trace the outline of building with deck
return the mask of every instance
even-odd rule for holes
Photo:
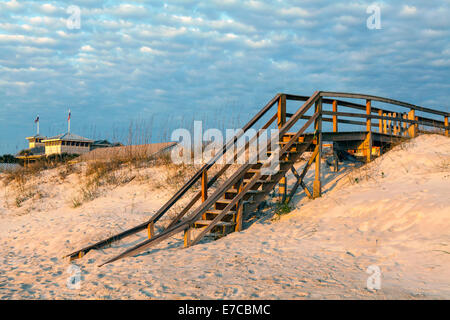
[[[29,143],[29,148],[41,147],[45,146],[44,145],[43,141],[48,138],[39,134],[37,134],[35,135],[30,137],[26,137],[26,141],[27,139]]]
[[[89,139],[69,132],[52,137],[43,136],[39,134],[26,138],[29,144],[28,148],[20,151],[15,157],[24,161],[25,165],[34,162],[38,159],[54,155],[71,154],[80,155],[89,152],[94,144],[94,140]]]
[[[89,152],[94,141],[94,140],[89,139],[69,132],[48,138],[42,141],[45,147],[45,155],[47,156],[55,154],[65,154],[63,153],[72,154],[78,154],[80,155]]]

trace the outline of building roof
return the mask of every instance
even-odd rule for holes
[[[93,146],[98,145],[103,145],[111,147],[118,146],[122,146],[122,144],[118,142],[112,143],[107,140],[96,140],[93,142]]]
[[[34,139],[40,138],[41,139],[47,139],[47,137],[39,134],[36,134],[36,135],[28,137],[26,137],[27,140],[35,138]]]
[[[93,140],[87,138],[71,133],[65,133],[52,137],[47,138],[44,142],[47,141],[57,140],[68,141],[87,142],[93,142]]]
[[[76,159],[82,161],[93,160],[105,160],[122,159],[135,158],[148,157],[153,156],[159,153],[169,149],[177,144],[176,142],[169,142],[165,143],[158,143],[142,145],[121,146],[104,148],[98,148],[84,154]]]

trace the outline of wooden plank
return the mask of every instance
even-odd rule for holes
[[[281,128],[286,122],[286,95],[282,94],[281,93],[278,102],[278,106],[277,113],[278,123],[277,121],[278,128]]]
[[[308,198],[313,199],[314,199],[313,195],[307,187],[303,181],[301,181],[300,184],[308,197]]]
[[[450,117],[446,116],[444,118],[445,132],[445,134],[448,138],[449,136],[449,118]]]
[[[388,134],[391,135],[392,133],[392,122],[393,116],[392,118],[392,113],[388,113]]]
[[[278,110],[277,114],[278,116],[278,120],[277,124],[279,129],[281,129],[286,122],[286,96],[284,95],[280,95],[280,97],[278,105]],[[283,177],[280,181],[278,191],[279,197],[282,202],[285,197],[286,193],[286,177]],[[280,134],[280,138],[282,137]]]
[[[291,171],[298,180],[300,176],[299,175],[294,166],[292,166],[291,169]]]
[[[333,132],[338,132],[338,117],[337,115],[333,115]],[[338,112],[338,104],[337,100],[333,100],[332,109],[333,112]]]
[[[201,185],[201,194],[202,202],[205,202],[208,196],[208,190],[207,192],[208,186],[208,181],[207,174],[207,170],[205,170],[202,172]]]
[[[371,131],[371,117],[370,117],[372,112],[371,105],[371,100],[367,100],[366,103],[366,115],[370,116],[366,118],[366,131]]]
[[[243,199],[241,199],[238,204],[236,219],[236,222],[235,231],[239,232],[242,231],[243,215],[244,214],[243,211],[244,204]],[[239,192],[240,194],[243,190],[243,187],[242,178],[241,181],[239,185]]]
[[[371,119],[369,116],[366,121],[367,121],[366,125],[367,123],[366,130],[368,131],[366,145],[367,148],[363,149],[366,156],[366,160],[367,162],[371,162],[372,158],[372,147],[373,141],[372,143],[371,124]],[[366,100],[366,115],[370,116],[372,112],[371,104],[371,100]]]
[[[147,228],[148,230],[148,237],[150,240],[153,236],[154,237],[155,232],[154,231],[154,223],[152,222],[150,223],[149,223]]]
[[[407,128],[408,130],[407,126],[407,122],[405,121],[403,121],[402,124],[403,125],[402,132],[403,135],[406,136],[408,135]],[[404,113],[402,115],[403,120],[404,120],[408,119],[407,115],[408,114]]]
[[[393,134],[396,135],[398,134],[397,118],[397,113],[395,113],[397,112],[393,113],[393,119],[394,117],[393,124]]]
[[[383,133],[383,120],[381,119],[378,120],[379,129],[379,133]],[[379,116],[383,116],[382,110],[379,110],[378,113]]]
[[[292,199],[295,194],[296,191],[300,185],[301,185],[307,194],[309,198],[313,198],[311,194],[304,184],[303,180],[307,172],[314,161],[319,151],[319,147],[317,144],[316,147],[313,153],[303,169],[301,174],[298,174],[295,168],[293,166],[291,169],[297,179],[297,180],[292,189],[287,199],[288,204]]]
[[[399,118],[393,118],[392,113],[388,113],[388,117],[384,116],[376,115],[372,114],[370,116],[364,113],[336,112],[336,113],[329,111],[323,111],[323,115],[334,115],[346,117],[366,118],[379,119],[394,120],[395,122]],[[417,123],[433,127],[441,128],[445,128],[445,122],[422,117],[416,117],[416,119],[414,120],[405,119],[404,122],[411,123]],[[372,112],[376,109],[372,108]],[[340,118],[338,122],[341,122]]]
[[[307,163],[306,163],[304,168],[298,179],[301,180],[303,180],[307,172],[314,161],[319,152],[319,147],[317,144],[313,153]]]
[[[414,124],[410,124],[408,130],[408,134],[410,138],[415,138],[417,134],[416,125]],[[413,109],[412,108],[408,114],[408,119],[411,120],[415,120],[415,110]]]
[[[321,119],[322,109],[322,102],[320,97],[315,105],[315,113],[319,115],[315,122],[315,133],[317,136],[317,144],[318,150],[317,154],[315,158],[315,178],[313,184],[313,198],[317,198],[321,196],[321,166],[322,144],[322,123]]]
[[[326,97],[333,98],[340,97],[354,99],[359,99],[376,101],[393,105],[395,105],[429,113],[445,116],[449,116],[449,113],[428,108],[413,105],[409,103],[404,102],[397,100],[371,95],[359,94],[352,93],[334,92],[320,92],[321,97]]]
[[[185,228],[184,235],[184,247],[186,248],[190,246],[191,244],[191,228],[187,228],[186,230]]]

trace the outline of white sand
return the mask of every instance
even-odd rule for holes
[[[90,252],[82,259],[74,262],[81,270],[80,289],[69,289],[67,285],[69,260],[60,258],[65,254],[144,221],[172,195],[173,190],[154,189],[151,182],[138,179],[103,193],[100,197],[75,209],[71,205],[71,199],[79,186],[76,174],[70,175],[63,182],[58,178],[57,169],[51,170],[27,183],[42,194],[22,202],[19,209],[15,203],[16,192],[12,184],[0,188],[0,299],[71,299],[88,298],[111,299],[165,299],[172,298],[251,299],[255,298],[282,299],[349,299],[419,298],[450,299],[450,139],[440,136],[427,134],[399,147],[361,169],[342,168],[338,174],[330,172],[324,163],[324,196],[316,200],[309,200],[300,191],[294,201],[297,208],[277,221],[262,215],[240,233],[234,233],[218,241],[200,244],[187,249],[182,248],[181,237],[174,238],[137,257],[127,258],[99,268],[100,263],[145,239],[146,232],[130,237],[108,249]],[[376,264],[381,270],[381,289],[372,292],[366,288],[367,268]],[[144,172],[157,179],[164,175],[159,169],[149,168]],[[311,169],[307,179],[314,177]]]

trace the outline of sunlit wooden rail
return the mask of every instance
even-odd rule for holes
[[[385,147],[405,139],[414,138],[419,134],[428,132],[439,133],[449,136],[448,112],[440,111],[395,100],[370,95],[336,92],[326,92],[316,91],[311,97],[279,93],[253,117],[234,138],[227,142],[221,151],[206,163],[146,222],[101,241],[69,254],[70,259],[80,258],[91,250],[103,248],[119,240],[142,231],[147,231],[148,239],[105,262],[104,264],[137,254],[180,232],[184,232],[184,246],[188,247],[196,244],[206,236],[211,236],[215,239],[235,231],[242,231],[243,221],[255,211],[269,193],[278,185],[278,194],[281,202],[290,202],[298,188],[302,187],[308,197],[316,198],[321,196],[321,164],[323,141],[328,141],[338,148],[349,150],[360,155],[368,162],[375,156],[381,154]],[[219,164],[224,155],[231,151],[235,160],[244,153],[249,152],[250,145],[270,128],[278,128],[280,135],[270,138],[271,145],[279,144],[280,167],[278,172],[268,175],[261,171],[268,163],[257,159],[263,159],[272,154],[273,150],[267,149],[259,150],[250,161],[236,168],[226,163],[214,174],[210,173],[212,167]],[[155,233],[155,224],[199,182],[201,188],[159,233]],[[312,153],[300,174],[294,169],[294,164],[307,150]],[[251,129],[257,129],[256,134],[243,146],[236,148],[238,140]],[[314,163],[315,172],[311,190],[303,180],[307,172]],[[297,179],[290,192],[286,183],[286,174],[291,170]],[[291,113],[287,112],[287,101],[303,104]],[[228,170],[231,177],[220,184],[218,182]],[[331,123],[329,130],[325,129],[323,123]],[[345,109],[351,109],[358,112],[349,112]],[[384,106],[373,106],[374,102]]]

